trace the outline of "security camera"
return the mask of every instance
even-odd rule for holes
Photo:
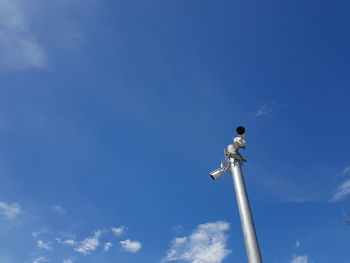
[[[234,145],[236,149],[240,148],[245,149],[245,139],[244,141],[245,133],[245,128],[242,126],[238,126],[236,129],[237,132],[239,136],[234,138],[233,141],[234,141]]]
[[[219,168],[215,170],[210,173],[210,177],[214,180],[216,179],[220,176],[221,176],[224,171],[222,168]]]
[[[238,126],[236,129],[238,136],[233,138],[233,144],[228,145],[224,150],[224,154],[225,158],[226,159],[221,162],[220,168],[217,169],[209,173],[210,177],[214,180],[221,176],[224,172],[228,172],[230,169],[230,160],[234,159],[239,161],[242,162],[246,162],[246,158],[241,155],[238,150],[241,149],[245,149],[245,139],[244,141],[245,133],[245,128],[242,126]]]
[[[245,134],[245,128],[243,126],[238,126],[236,129],[236,133],[237,131],[238,135],[242,135]]]

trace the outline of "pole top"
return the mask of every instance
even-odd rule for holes
[[[245,149],[245,140],[244,140],[246,129],[242,126],[238,126],[236,129],[238,136],[234,137],[233,140],[233,144],[228,145],[224,150],[224,155],[225,159],[221,162],[220,168],[219,168],[215,170],[210,173],[210,177],[214,180],[218,178],[222,173],[227,172],[231,169],[229,164],[233,163],[237,165],[241,165],[242,162],[246,162],[247,161],[245,157],[244,157],[239,153],[239,149]]]
[[[241,149],[245,149],[246,147],[245,148],[246,143],[244,138],[246,134],[246,131],[244,127],[242,126],[238,126],[236,129],[238,136],[234,137],[233,140],[234,143],[227,146],[226,150],[228,154],[227,155],[228,158],[233,158],[239,161],[244,162],[247,160],[243,156],[242,157],[238,150]]]
[[[245,134],[245,128],[243,126],[238,126],[236,129],[236,133],[237,131],[238,135],[242,135]]]

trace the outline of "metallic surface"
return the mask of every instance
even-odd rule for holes
[[[262,263],[259,247],[252,216],[248,198],[245,186],[244,179],[242,175],[241,166],[241,162],[230,157],[231,171],[233,177],[234,185],[239,211],[242,227],[248,260],[249,263]]]
[[[220,169],[217,169],[211,172],[210,175],[213,180],[217,179],[220,175],[221,176],[224,171],[222,168],[218,168]]]

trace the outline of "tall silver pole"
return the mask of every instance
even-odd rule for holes
[[[234,185],[239,211],[242,228],[248,261],[250,263],[262,263],[258,242],[256,235],[254,224],[249,203],[248,196],[246,190],[241,168],[241,163],[246,162],[246,158],[239,153],[239,149],[245,149],[245,128],[242,126],[237,126],[236,131],[239,136],[232,139],[234,143],[227,146],[224,150],[225,159],[221,163],[220,168],[217,169],[209,173],[210,177],[214,180],[221,176],[222,173],[230,171],[233,177]]]
[[[241,165],[241,161],[230,157],[230,169],[233,177],[234,185],[239,211],[245,244],[248,261],[250,263],[262,263],[258,242],[256,234],[253,220],[249,203],[248,197],[245,186],[244,179],[242,175]]]

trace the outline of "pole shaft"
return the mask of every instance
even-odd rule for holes
[[[250,263],[262,263],[258,242],[256,234],[253,220],[249,203],[248,196],[246,190],[241,168],[239,160],[230,159],[231,171],[233,177],[234,185],[239,211],[245,244],[248,261]]]

